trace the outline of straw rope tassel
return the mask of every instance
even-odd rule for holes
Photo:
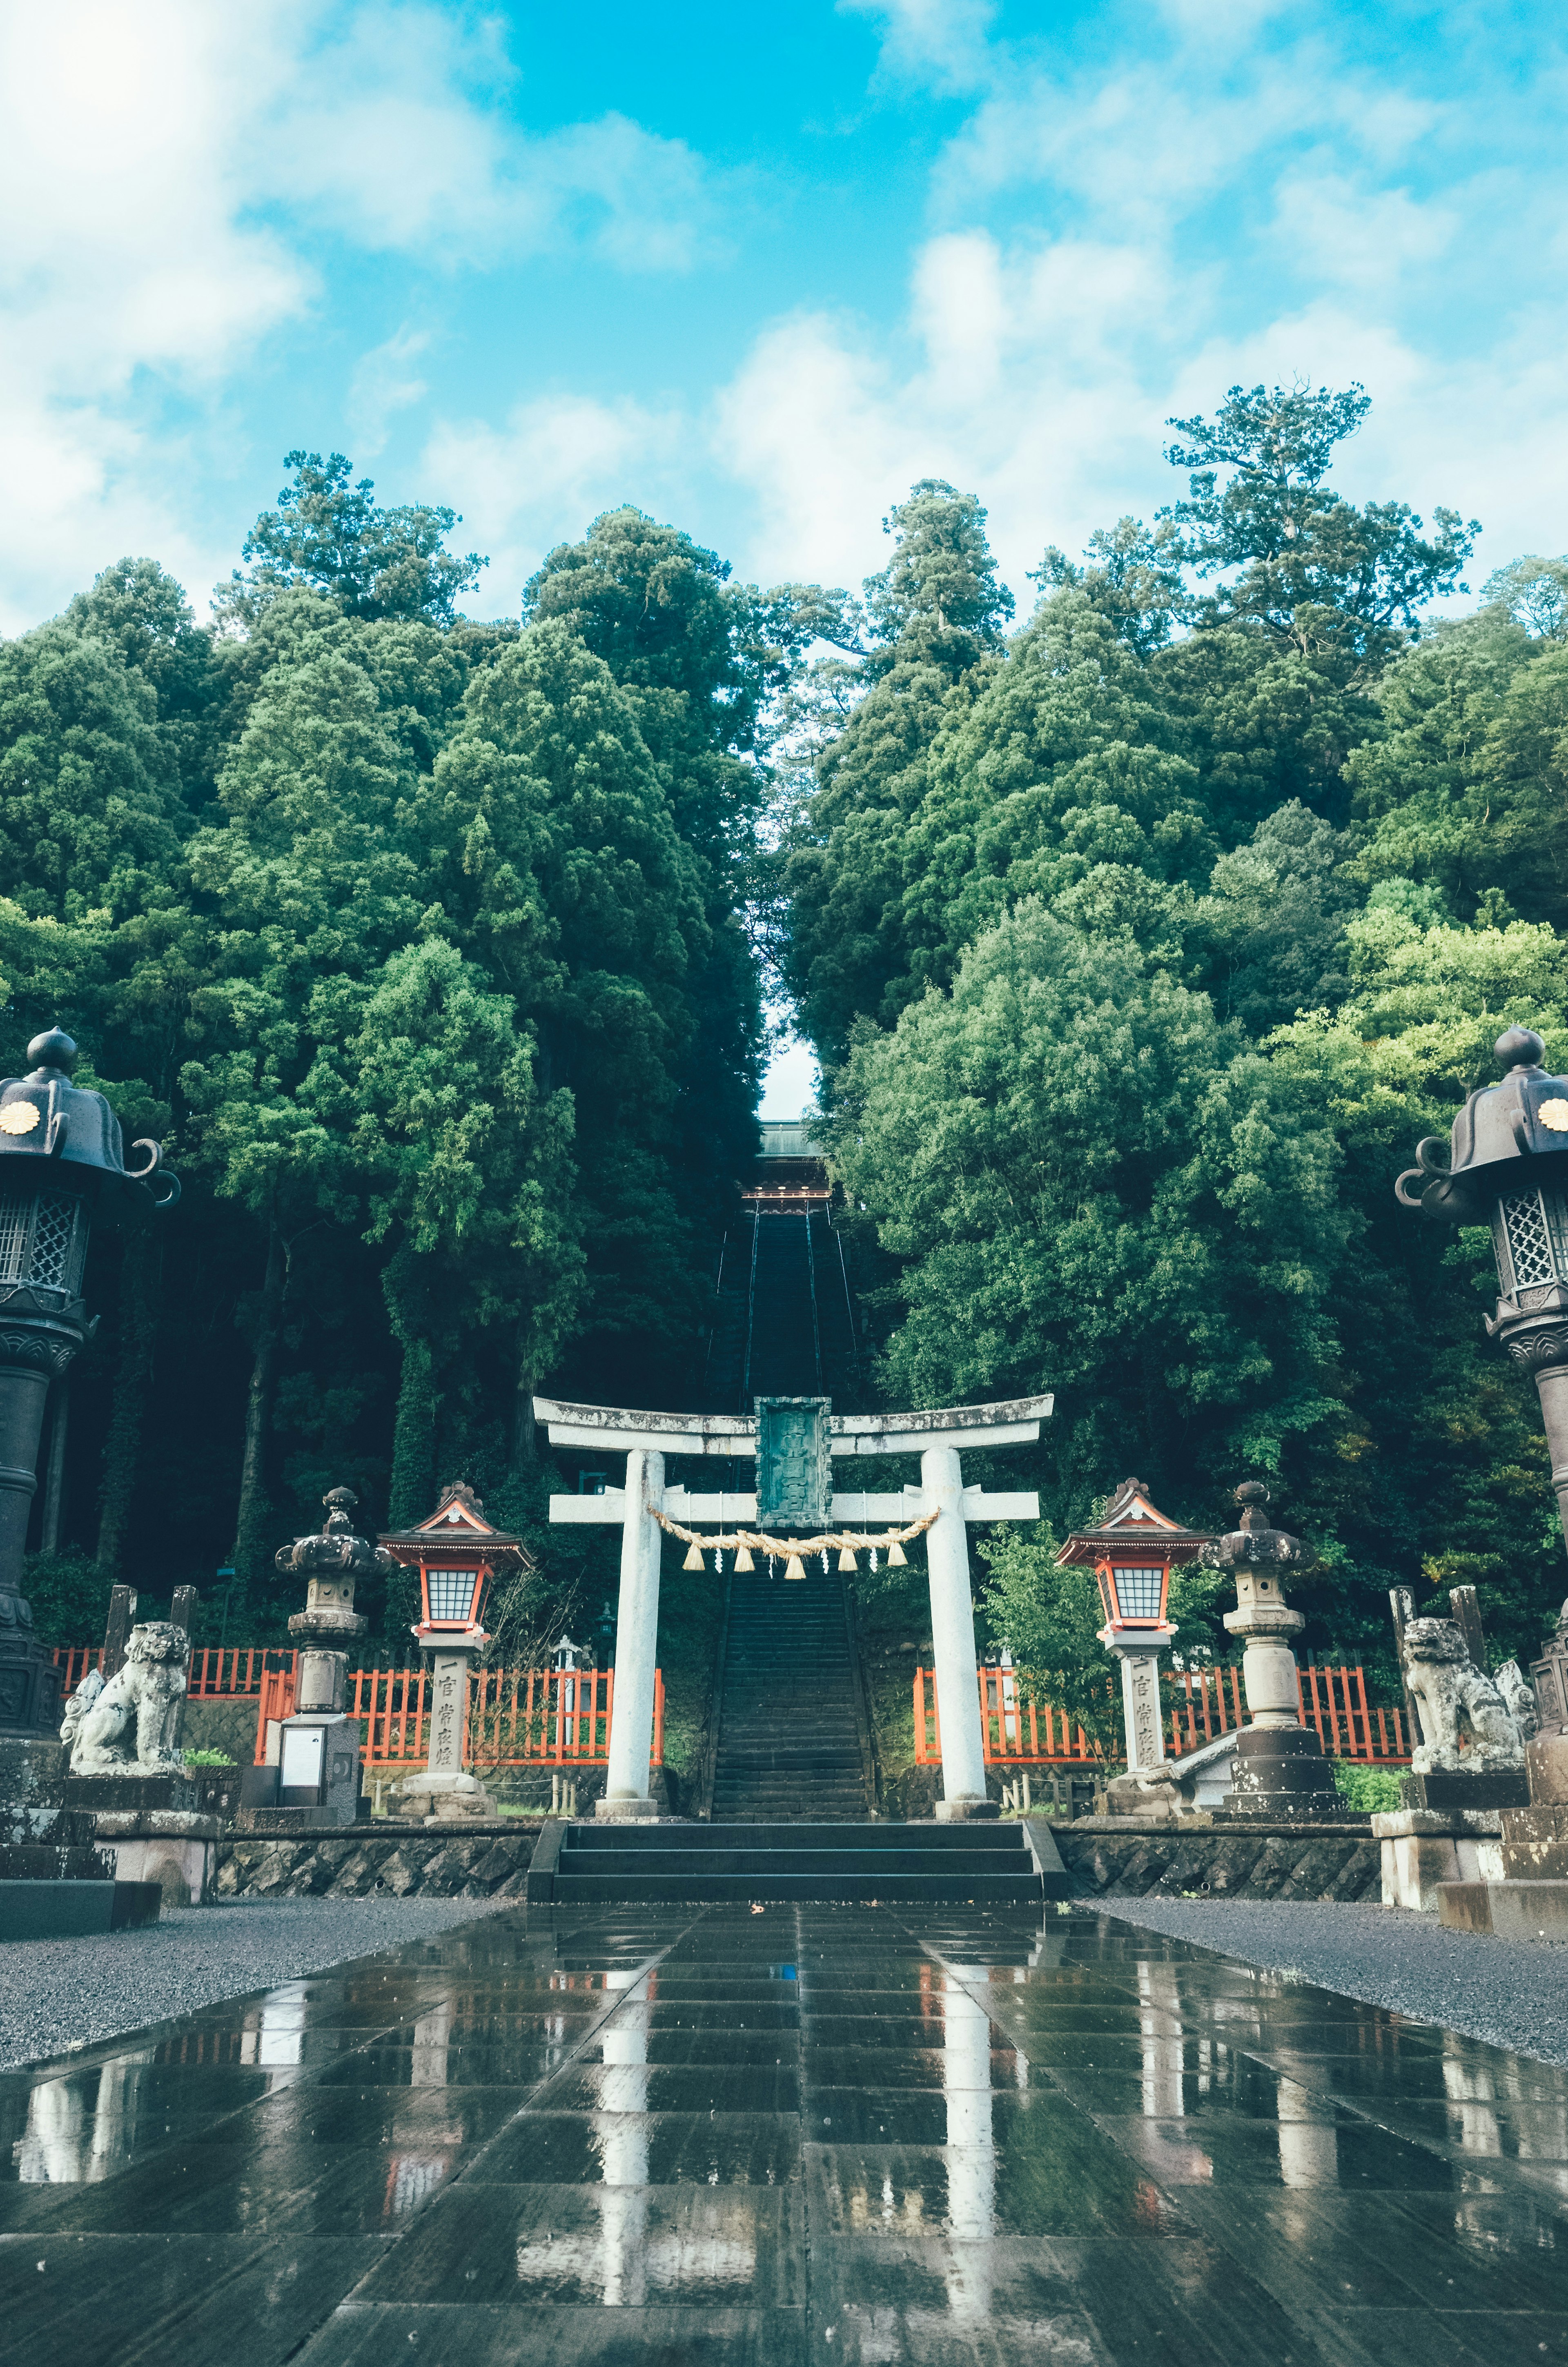
[[[798,1553],[791,1553],[789,1557],[785,1571],[785,1580],[804,1580],[805,1573],[801,1560]]]

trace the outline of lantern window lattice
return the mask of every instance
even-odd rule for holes
[[[87,1231],[81,1202],[74,1194],[56,1189],[46,1189],[34,1193],[0,1192],[0,1285],[25,1285],[74,1297],[80,1289]]]
[[[1549,1195],[1538,1187],[1507,1194],[1498,1200],[1497,1244],[1505,1290],[1515,1293],[1552,1284],[1565,1271],[1564,1237],[1568,1233],[1562,1193],[1553,1190]]]
[[[432,1621],[463,1624],[470,1620],[478,1578],[477,1568],[460,1569],[430,1566],[426,1572],[428,1615]]]
[[[1112,1566],[1119,1616],[1123,1619],[1158,1621],[1161,1615],[1165,1572],[1162,1568]]]

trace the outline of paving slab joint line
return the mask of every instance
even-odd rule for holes
[[[664,1946],[639,1962],[629,1987],[595,2017],[556,2065],[531,2085],[517,2110],[451,2179],[448,2180],[415,2224],[422,2229],[460,2187],[464,2180],[528,2112],[540,2090],[561,2077],[625,2005],[632,2002],[631,1991],[712,1911],[706,1907]],[[310,2348],[340,2311],[352,2307],[359,2292],[384,2264],[378,2259],[289,2356],[308,2362]],[[388,2248],[389,2253],[405,2237],[398,2237]]]

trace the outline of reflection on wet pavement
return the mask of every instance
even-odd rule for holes
[[[806,1906],[576,1910],[500,1916],[0,2081],[0,2265],[8,2350],[35,2361],[377,2367],[412,2352],[423,2367],[843,2362],[1034,2362],[1426,2367],[1568,2357],[1568,2073],[1085,1911]]]

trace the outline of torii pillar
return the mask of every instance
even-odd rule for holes
[[[935,1679],[941,1733],[943,1796],[935,1808],[939,1820],[995,1816],[998,1809],[987,1797],[967,1534],[971,1521],[1039,1519],[1038,1496],[1032,1492],[990,1493],[963,1484],[960,1449],[1033,1443],[1054,1403],[1050,1394],[985,1405],[888,1415],[830,1416],[822,1401],[833,1456],[920,1455],[921,1482],[898,1493],[833,1492],[824,1525],[853,1530],[878,1523],[903,1526],[935,1511],[937,1517],[926,1535]],[[641,1818],[657,1813],[649,1790],[662,1539],[655,1511],[686,1525],[758,1526],[756,1493],[695,1493],[664,1483],[666,1455],[756,1458],[758,1423],[745,1417],[669,1414],[536,1399],[533,1410],[552,1444],[628,1455],[626,1485],[597,1496],[551,1496],[551,1521],[619,1524],[623,1529],[608,1787],[596,1813],[607,1818]]]

